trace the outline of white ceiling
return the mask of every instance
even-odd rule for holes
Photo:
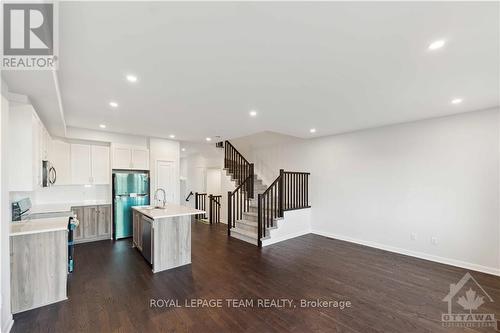
[[[499,106],[500,45],[499,26],[499,3],[445,2],[387,2],[383,3],[351,2],[202,3],[198,2],[61,2],[60,7],[60,67],[58,73],[65,118],[68,126],[98,129],[99,124],[106,124],[109,131],[164,137],[174,133],[179,140],[201,141],[208,136],[237,137],[267,130],[300,137],[312,137],[308,129],[315,127],[319,136]],[[20,93],[44,95],[39,91],[45,88],[11,71],[4,79]],[[444,48],[431,52],[426,49],[430,42],[442,38],[448,41]],[[123,77],[130,72],[140,77],[136,84],[127,83]],[[456,97],[464,98],[461,105],[451,105],[450,100]],[[111,99],[120,104],[116,111],[107,106]],[[250,109],[259,110],[256,119],[247,116]]]

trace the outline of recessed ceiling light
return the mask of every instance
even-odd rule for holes
[[[255,110],[251,110],[249,113],[250,116],[253,117],[257,116],[257,111]]]
[[[446,41],[444,40],[437,40],[433,42],[428,46],[429,51],[430,50],[436,50],[441,48],[445,45]]]
[[[316,129],[314,128],[312,128],[308,131],[311,133],[316,133]]]
[[[175,139],[175,135],[174,134],[170,134],[169,137],[173,139],[174,137]]]
[[[212,140],[209,136],[208,138],[207,136],[206,141],[211,141]]]
[[[128,81],[133,83],[137,82],[138,79],[137,76],[130,74],[126,75],[127,82]]]
[[[184,151],[182,152],[186,151],[186,148],[182,148],[181,151]]]
[[[117,108],[118,107],[118,103],[113,101],[109,102],[109,105],[114,108]]]
[[[452,99],[451,103],[454,104],[458,104],[462,103],[463,99],[459,98],[454,98],[456,99]]]
[[[106,127],[106,125],[104,124],[100,124],[99,127],[103,129],[107,128]]]

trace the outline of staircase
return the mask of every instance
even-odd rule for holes
[[[224,161],[224,167],[226,173],[237,186],[235,190],[228,192],[227,204],[228,212],[228,236],[262,247],[262,241],[270,238],[270,231],[277,228],[277,221],[284,219],[283,211],[306,208],[310,208],[308,201],[308,179],[309,173],[301,172],[293,172],[280,170],[279,175],[270,186],[266,186],[254,171],[254,165],[246,160],[228,140],[222,146],[219,142],[218,147],[225,148]]]

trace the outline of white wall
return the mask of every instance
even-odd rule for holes
[[[10,262],[9,239],[9,224],[11,220],[11,212],[9,200],[8,185],[8,171],[7,166],[8,156],[7,151],[9,103],[4,95],[8,91],[5,85],[2,81],[2,90],[0,114],[0,204],[0,284],[1,288],[0,309],[0,315],[1,319],[0,328],[1,332],[8,332],[13,322],[10,307]]]
[[[180,145],[178,141],[155,138],[150,138],[149,142],[150,156],[150,174],[151,180],[150,184],[151,192],[151,200],[153,199],[156,188],[156,165],[158,160],[166,161],[170,161],[174,163],[174,173],[175,185],[173,189],[165,189],[173,192],[174,203],[179,204],[180,200]]]
[[[499,170],[499,109],[489,110],[403,124],[308,140],[301,140],[277,135],[274,139],[243,138],[231,141],[250,160],[256,162],[256,170],[272,180],[280,168],[311,172],[310,191],[312,220],[311,229],[316,233],[433,260],[500,275]],[[431,237],[437,238],[437,244],[431,244]],[[411,240],[411,233],[416,233],[417,239]]]

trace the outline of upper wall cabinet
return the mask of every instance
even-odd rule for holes
[[[149,150],[142,147],[132,146],[112,145],[112,169],[133,170],[149,170]]]
[[[32,191],[41,186],[42,160],[47,160],[51,138],[32,105],[26,104],[20,105],[10,105],[9,111],[9,191]]]
[[[92,183],[95,184],[110,184],[110,176],[111,172],[110,167],[110,150],[108,146],[97,146],[93,145],[91,148],[91,161]]]
[[[71,184],[93,184],[97,185],[102,184],[110,184],[110,172],[111,174],[109,159],[109,147],[105,146],[99,146],[80,144],[71,144]]]
[[[67,185],[71,184],[72,175],[71,172],[71,153],[70,144],[59,140],[52,140],[49,150],[49,154],[48,159],[52,164],[57,172],[56,176],[56,180],[54,185]]]

